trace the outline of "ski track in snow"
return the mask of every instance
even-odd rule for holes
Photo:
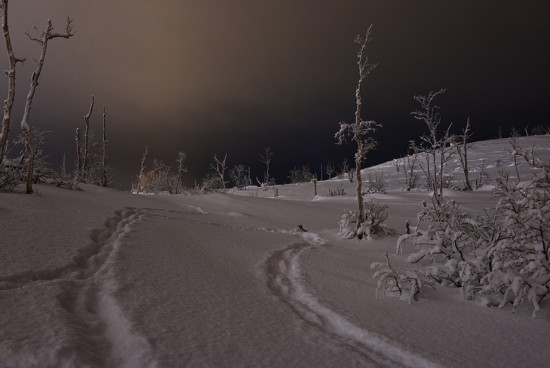
[[[93,361],[101,366],[130,368],[147,367],[156,367],[157,365],[152,358],[151,348],[147,340],[134,332],[131,324],[116,299],[115,294],[119,288],[114,273],[114,266],[125,236],[131,231],[133,225],[142,220],[146,213],[143,209],[126,208],[115,212],[115,216],[106,220],[104,228],[93,230],[90,237],[93,244],[81,248],[73,259],[73,263],[55,269],[11,275],[0,279],[0,290],[8,290],[42,283],[59,282],[65,292],[59,298],[61,307],[68,311],[81,331],[82,340],[78,351],[93,356]]]
[[[293,244],[283,249],[273,252],[265,262],[266,266],[267,285],[272,292],[295,312],[305,322],[319,329],[326,334],[360,354],[370,361],[377,365],[391,367],[399,366],[406,367],[439,367],[438,365],[386,338],[368,331],[352,323],[343,316],[323,305],[306,287],[302,280],[299,258],[304,251],[325,245],[326,241],[316,234],[308,232],[301,233],[280,231],[288,235],[299,234],[304,242]]]

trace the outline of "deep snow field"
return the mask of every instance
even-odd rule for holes
[[[376,285],[370,263],[384,260],[385,250],[397,267],[408,267],[406,256],[395,254],[397,236],[371,240],[342,240],[337,236],[338,222],[344,211],[355,209],[354,184],[340,179],[318,182],[318,195],[314,199],[312,183],[278,186],[279,197],[275,198],[273,190],[252,189],[204,195],[141,196],[83,185],[79,192],[38,185],[34,195],[0,193],[0,367],[417,367],[550,367],[550,300],[544,300],[536,319],[532,319],[532,307],[524,304],[513,314],[510,306],[502,309],[485,307],[462,299],[458,290],[440,287],[415,303],[375,294]],[[407,220],[414,224],[422,201],[429,198],[429,192],[402,192],[403,177],[390,162],[364,171],[384,172],[390,191],[366,196],[389,206],[388,226],[403,234]],[[500,168],[515,175],[507,139],[479,142],[470,154],[472,176],[484,166],[492,179]],[[445,191],[467,210],[480,211],[497,203],[488,185],[475,192]],[[538,157],[550,160],[550,136],[523,137],[517,141],[526,148],[535,143]],[[343,185],[348,195],[328,198],[328,190]],[[458,162],[451,162],[448,167],[459,183]],[[532,169],[522,162],[520,176],[529,177]],[[297,230],[301,224],[308,232]]]

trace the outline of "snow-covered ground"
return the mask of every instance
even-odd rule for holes
[[[550,301],[544,300],[536,319],[532,319],[530,306],[520,307],[513,315],[509,307],[498,310],[463,301],[456,289],[439,288],[412,305],[394,298],[375,296],[376,282],[369,264],[384,260],[383,252],[387,250],[395,266],[406,266],[405,257],[395,254],[397,236],[367,241],[338,239],[336,232],[343,211],[354,209],[353,184],[335,179],[318,183],[318,196],[313,199],[313,184],[279,186],[277,199],[272,191],[253,189],[232,194],[140,196],[82,185],[83,191],[72,191],[37,185],[35,195],[0,193],[0,367],[446,367],[550,367]],[[389,206],[388,225],[403,234],[406,220],[414,221],[427,192],[401,192],[403,177],[390,162],[364,171],[384,171],[391,191],[370,196]],[[473,171],[481,169],[481,163],[493,178],[500,168],[515,174],[506,140],[478,143],[470,158]],[[466,209],[475,212],[495,205],[495,200],[490,190],[471,192],[446,192]],[[521,145],[538,144],[537,154],[547,161],[550,157],[550,136],[520,138]],[[327,197],[328,190],[344,184],[347,196]],[[531,169],[522,163],[520,175],[529,175]],[[453,172],[458,163],[450,163],[448,170]]]

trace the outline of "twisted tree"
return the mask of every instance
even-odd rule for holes
[[[64,34],[55,32],[51,20],[47,20],[47,25],[45,31],[39,32],[39,36],[37,37],[32,36],[27,32],[29,39],[36,42],[41,46],[42,50],[39,58],[36,62],[37,66],[31,77],[31,82],[26,100],[23,116],[21,123],[21,130],[24,137],[27,156],[27,167],[26,190],[28,194],[33,192],[32,185],[33,169],[34,151],[33,149],[31,131],[29,123],[29,119],[32,103],[44,64],[49,41],[56,38],[64,38],[68,39],[74,35],[72,28],[72,20],[68,17]]]

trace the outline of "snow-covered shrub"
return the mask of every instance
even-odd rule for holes
[[[223,183],[218,175],[214,173],[210,172],[206,174],[206,175],[202,180],[200,187],[200,191],[203,192],[207,192],[214,191],[223,190],[224,187]]]
[[[11,160],[5,159],[0,166],[0,192],[11,192],[17,184],[18,185],[22,180],[24,173],[23,166],[21,162],[17,162],[17,160]]]
[[[538,168],[537,175],[530,180],[518,183],[510,181],[507,175],[502,175],[497,181],[495,192],[499,200],[494,210],[488,211],[482,216],[475,217],[461,210],[457,204],[451,200],[435,201],[430,205],[425,205],[419,215],[419,223],[428,225],[426,230],[418,230],[414,233],[401,236],[397,243],[397,250],[400,254],[406,245],[411,242],[420,248],[408,256],[408,262],[426,264],[426,275],[441,285],[460,287],[464,298],[478,301],[501,308],[512,302],[514,311],[519,304],[527,302],[533,305],[533,318],[539,309],[540,302],[550,294],[550,163],[543,163],[532,157],[532,153],[515,148],[534,167]]]
[[[334,190],[330,188],[328,190],[329,193],[327,194],[331,197],[336,196],[342,196],[346,195],[345,188],[341,184],[340,187],[338,187],[335,189]]]
[[[140,176],[140,183],[141,193],[173,193],[178,178],[172,173],[171,168],[161,160],[153,159],[153,168],[150,170],[145,170]]]
[[[301,183],[310,182],[315,176],[311,171],[308,165],[304,165],[300,168],[298,168],[294,167],[293,169],[289,171],[289,174],[288,179],[289,177],[291,183],[294,184]]]
[[[383,172],[378,172],[370,173],[370,171],[367,175],[367,189],[366,193],[386,193],[387,189],[387,181],[385,177]]]
[[[249,167],[248,169],[244,164],[234,165],[236,166],[229,170],[229,176],[232,182],[236,188],[240,190],[245,190],[246,186],[251,184]]]
[[[377,236],[381,236],[393,233],[383,222],[388,218],[388,206],[377,203],[373,201],[364,202],[366,220],[357,228],[357,213],[354,211],[349,211],[344,214],[339,222],[339,230],[338,234],[345,239],[350,239],[356,237],[360,239],[364,237],[369,240]]]
[[[339,230],[338,234],[343,238],[347,239],[351,239],[357,236],[357,215],[355,211],[348,211],[342,215],[341,219],[338,224],[339,224]]]
[[[424,293],[426,287],[430,287],[433,288],[433,284],[422,272],[405,270],[402,272],[397,272],[391,265],[387,252],[383,253],[386,259],[386,262],[375,262],[371,264],[371,269],[377,269],[372,277],[377,280],[376,296],[381,289],[384,295],[393,295],[397,294],[399,297],[406,296],[409,303],[416,300],[420,294]]]

